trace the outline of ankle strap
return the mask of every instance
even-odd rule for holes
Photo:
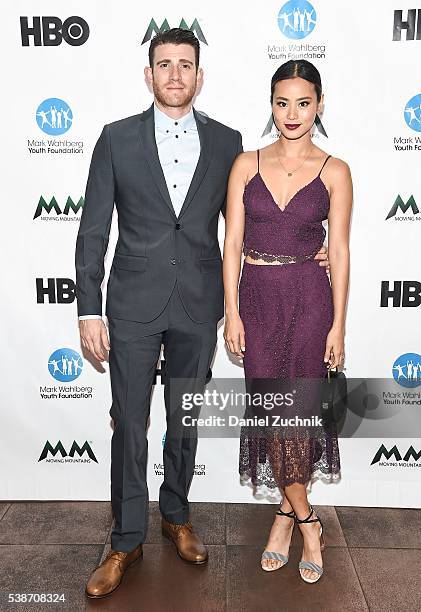
[[[312,516],[314,511],[311,505],[309,505],[310,513],[306,518],[301,520],[296,517],[295,520],[296,523],[299,524],[305,523],[320,522],[319,516],[314,519],[309,518]]]
[[[292,519],[297,519],[293,510],[289,512],[285,512],[280,509],[282,508],[279,508],[276,513],[278,515],[286,516]]]

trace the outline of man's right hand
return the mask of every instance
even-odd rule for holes
[[[82,346],[88,350],[99,362],[106,361],[107,353],[110,349],[110,345],[106,327],[102,319],[86,319],[79,321],[79,327]]]

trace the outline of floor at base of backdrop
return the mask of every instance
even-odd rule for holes
[[[209,548],[209,564],[194,567],[178,558],[173,544],[161,536],[158,504],[151,501],[148,539],[144,546],[144,557],[126,572],[121,585],[110,597],[94,601],[85,599],[84,588],[89,574],[109,550],[112,519],[110,504],[101,502],[0,502],[0,592],[4,598],[6,593],[65,593],[66,604],[1,604],[0,609],[36,612],[47,610],[93,610],[127,612],[238,612],[294,612],[421,611],[421,510],[318,506],[316,509],[324,522],[326,546],[324,560],[325,574],[317,584],[307,585],[299,578],[297,566],[302,550],[302,538],[295,527],[288,566],[268,574],[259,568],[259,559],[273,519],[275,505],[252,504],[191,503],[191,521]]]

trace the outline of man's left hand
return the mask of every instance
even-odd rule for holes
[[[323,245],[314,258],[315,260],[319,260],[319,265],[326,268],[326,273],[329,274],[330,267],[329,262],[327,251],[327,248]]]

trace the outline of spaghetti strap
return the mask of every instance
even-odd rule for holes
[[[260,151],[258,148],[257,153],[257,172],[260,173]]]
[[[330,155],[328,155],[325,160],[319,172],[318,176],[320,177],[322,171],[329,158],[332,156]]]

